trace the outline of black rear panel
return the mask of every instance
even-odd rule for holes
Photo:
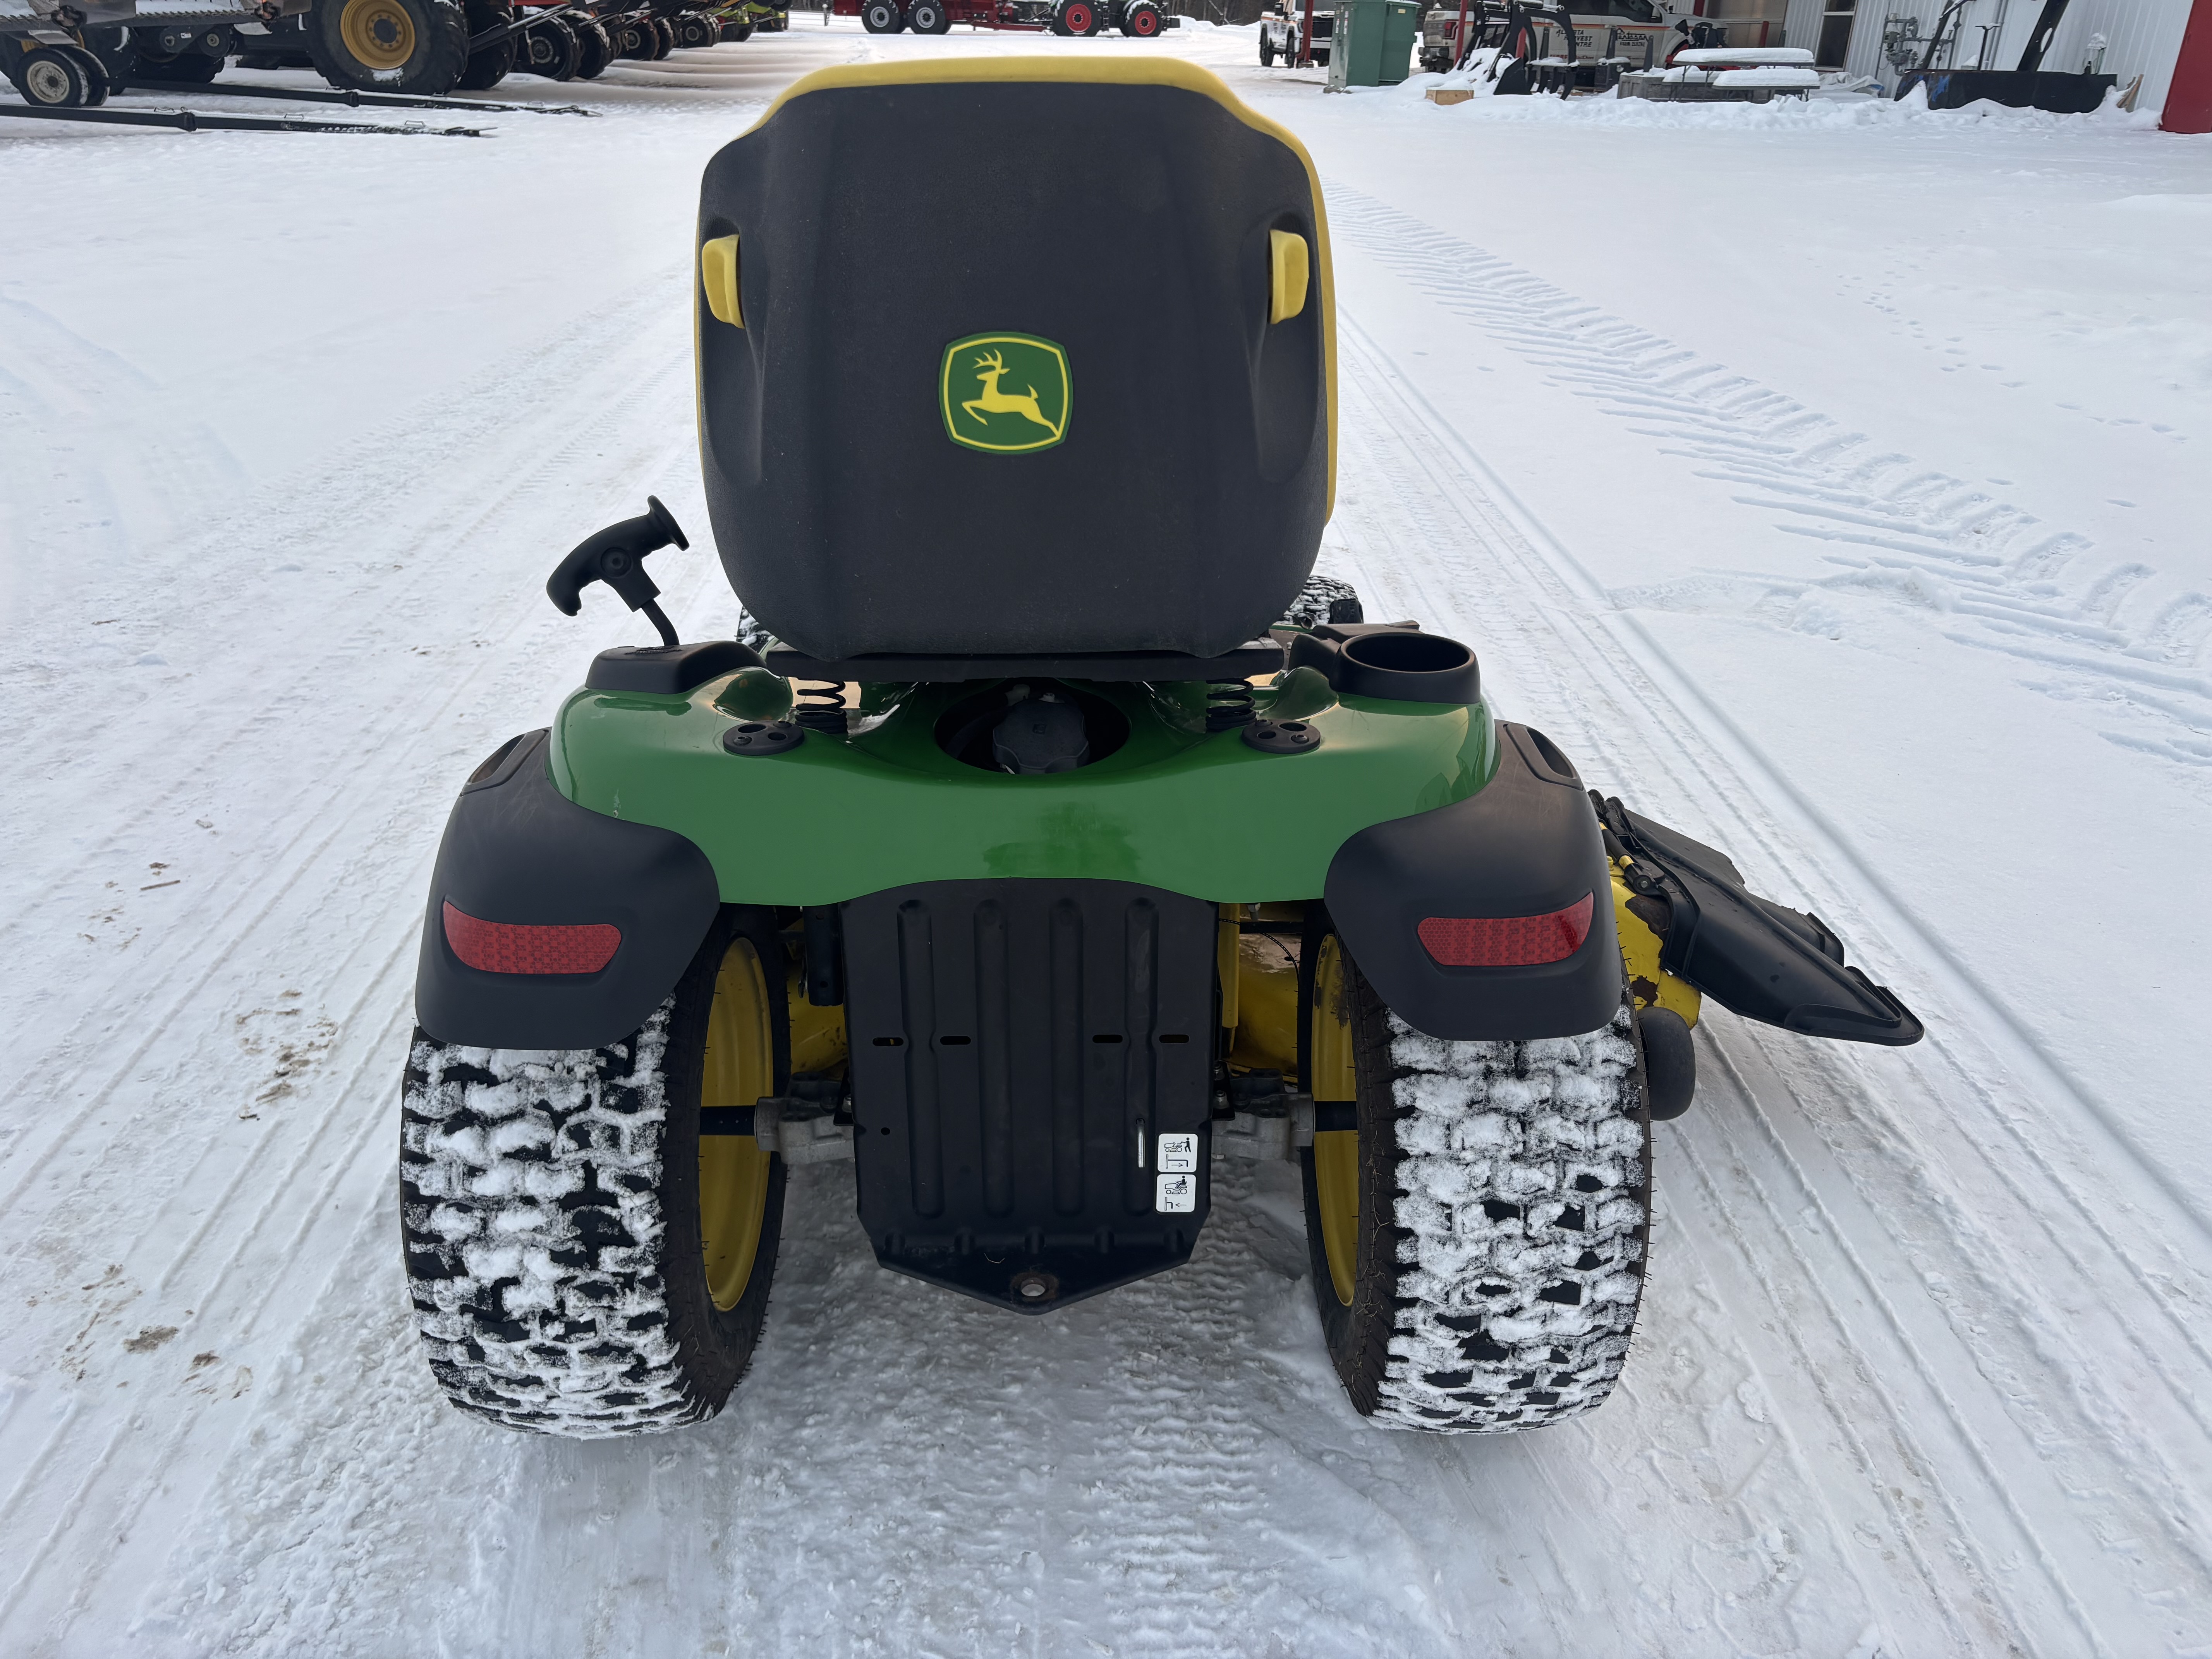
[[[1012,880],[927,883],[870,896],[842,905],[860,1218],[884,1265],[1024,1311],[1036,1311],[1176,1266],[1188,1257],[1209,1208],[1207,1127],[1212,1081],[1214,906],[1128,882]],[[1188,1210],[1163,1212],[1158,1136],[1195,1135]]]

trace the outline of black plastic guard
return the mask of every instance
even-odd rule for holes
[[[641,1026],[679,979],[718,910],[719,886],[711,862],[689,839],[665,829],[618,820],[579,805],[560,794],[548,773],[545,730],[515,738],[477,769],[454,804],[434,867],[418,964],[416,1016],[427,1034],[447,1043],[519,1049],[591,1048],[617,1042]],[[453,954],[443,922],[447,902],[469,915],[489,921],[537,925],[610,923],[621,931],[621,944],[605,968],[589,975],[510,975],[471,969]]]
[[[1623,972],[1614,927],[1607,855],[1571,763],[1547,738],[1523,726],[1500,724],[1500,765],[1490,782],[1474,796],[1434,810],[1372,826],[1347,839],[1332,860],[1324,885],[1328,911],[1339,934],[1376,993],[1401,1018],[1430,1036],[1455,1040],[1516,1040],[1578,1035],[1605,1026],[1620,1007]],[[1594,899],[1590,931],[1574,954],[1557,963],[1525,967],[1446,967],[1430,957],[1416,930],[1429,917],[1511,917],[1539,915],[1570,907],[1586,896]]]
[[[1008,879],[939,881],[883,890],[842,906],[860,1213],[883,1266],[1020,1312],[1040,1313],[1187,1261],[1209,1212],[1217,908],[1189,896],[1114,879]],[[1195,1136],[1196,1157],[1170,1175],[1156,1155],[1161,1133]]]
[[[1640,897],[1662,899],[1668,909],[1660,958],[1662,967],[1740,1016],[1811,1036],[1905,1047],[1921,1039],[1924,1027],[1893,994],[1846,964],[1841,941],[1820,920],[1749,893],[1735,866],[1724,854],[1592,792],[1589,798],[1612,842],[1632,860],[1626,878]]]

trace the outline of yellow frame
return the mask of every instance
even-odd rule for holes
[[[699,1215],[701,1242],[710,1297],[718,1309],[727,1313],[742,1299],[756,1263],[762,1234],[774,1158],[750,1135],[714,1135],[699,1137]],[[761,958],[749,939],[732,942],[720,964],[710,1012],[701,1085],[701,1107],[750,1106],[774,1091],[774,1052],[769,988]]]

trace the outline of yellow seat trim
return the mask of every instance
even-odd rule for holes
[[[1326,514],[1333,516],[1337,473],[1336,322],[1326,206],[1317,169],[1302,142],[1288,129],[1251,109],[1215,74],[1184,59],[1169,58],[1057,57],[1024,55],[1002,58],[946,58],[836,66],[816,70],[786,88],[746,132],[759,131],[788,102],[817,92],[923,84],[1015,83],[1097,84],[1169,87],[1211,99],[1245,125],[1284,143],[1297,157],[1308,177],[1316,222],[1308,280],[1321,286],[1328,488]]]
[[[710,313],[720,322],[738,328],[744,328],[738,283],[738,236],[733,234],[709,240],[700,246],[701,282]]]
[[[1276,229],[1271,232],[1271,257],[1270,323],[1278,324],[1299,315],[1304,308],[1309,286],[1310,266],[1309,246],[1302,236]]]

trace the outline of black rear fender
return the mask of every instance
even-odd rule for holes
[[[1326,907],[1338,933],[1377,994],[1407,1023],[1432,1036],[1456,1040],[1528,1039],[1578,1035],[1605,1026],[1620,1010],[1623,980],[1603,839],[1572,764],[1548,739],[1524,726],[1502,723],[1499,769],[1479,793],[1441,808],[1371,826],[1349,838],[1334,855],[1325,882]],[[1449,960],[1490,956],[1504,961]],[[1528,960],[1562,951],[1553,960]]]
[[[617,1042],[637,1030],[676,984],[717,915],[718,882],[708,858],[686,837],[662,828],[619,820],[578,805],[561,794],[549,774],[547,732],[542,729],[512,739],[477,769],[454,804],[436,861],[422,941],[416,989],[416,1020],[429,1036],[449,1043],[500,1048],[593,1048]]]

